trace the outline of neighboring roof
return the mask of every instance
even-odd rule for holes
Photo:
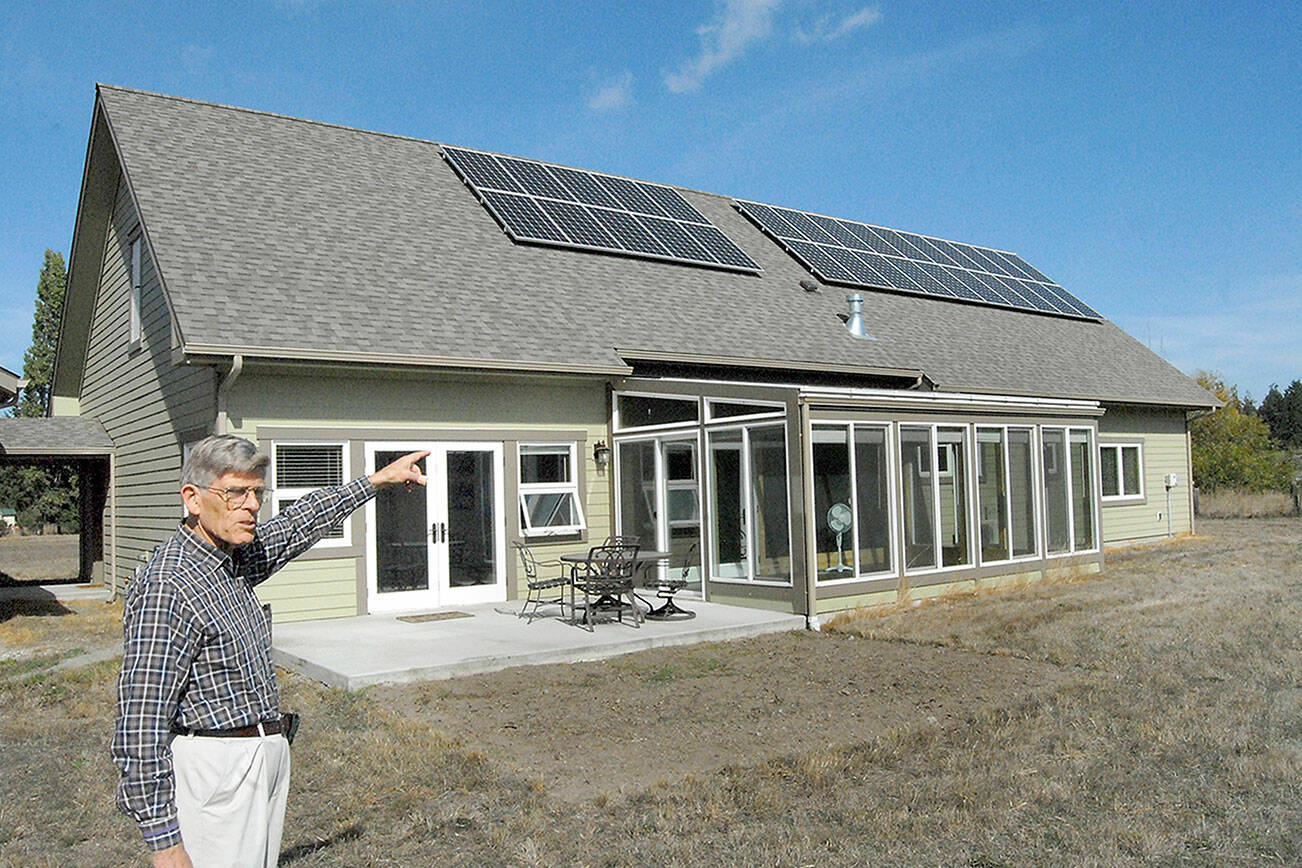
[[[15,402],[20,392],[26,385],[26,381],[6,368],[0,367],[0,407],[5,407]]]
[[[184,352],[194,356],[232,355],[625,374],[638,358],[722,361],[803,370],[917,372],[946,390],[1086,398],[1122,402],[1212,406],[1215,400],[1184,375],[1114,325],[866,290],[864,311],[872,341],[855,340],[842,325],[848,290],[829,286],[807,293],[799,285],[812,275],[738,212],[729,197],[678,188],[683,196],[763,267],[761,276],[665,262],[513,243],[443,160],[437,143],[101,85],[99,101],[161,275]],[[1089,303],[1089,288],[1067,287]]]
[[[28,417],[0,418],[0,457],[72,457],[110,455],[114,449],[112,442],[99,420],[76,416],[57,416],[53,417]]]

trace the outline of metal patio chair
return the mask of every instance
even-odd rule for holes
[[[596,615],[599,610],[615,611],[618,620],[622,623],[625,608],[632,611],[635,624],[641,625],[642,611],[637,604],[634,592],[634,572],[638,546],[634,544],[599,545],[591,548],[585,561],[573,567],[570,580],[572,617],[577,621],[577,592],[583,591],[585,605],[584,622],[590,630],[594,628]]]
[[[519,615],[524,616],[531,603],[534,607],[528,618],[529,623],[536,614],[538,606],[545,604],[556,604],[560,606],[560,613],[563,618],[566,599],[565,588],[570,585],[570,574],[564,570],[557,576],[544,578],[540,576],[539,567],[563,566],[560,561],[539,561],[527,544],[518,542],[514,543],[518,550],[525,572],[527,591],[525,601]],[[570,604],[573,605],[573,595],[571,594]]]
[[[647,583],[646,587],[655,589],[655,595],[664,601],[662,605],[647,612],[645,617],[650,620],[689,620],[696,617],[696,613],[679,607],[674,600],[674,595],[688,585],[688,575],[692,566],[696,563],[696,554],[699,550],[699,543],[693,543],[685,555],[680,575],[675,577],[670,576]]]

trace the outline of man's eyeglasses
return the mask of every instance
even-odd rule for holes
[[[228,509],[235,509],[245,506],[250,495],[254,497],[257,505],[261,506],[271,494],[272,489],[265,487],[242,487],[218,488],[209,486],[208,490],[218,494],[222,497]]]

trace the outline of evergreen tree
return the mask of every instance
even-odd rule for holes
[[[24,357],[23,377],[28,381],[16,406],[16,415],[27,417],[48,416],[53,370],[68,275],[61,252],[47,249],[38,283],[32,342]],[[54,523],[63,531],[76,531],[79,527],[78,502],[78,479],[74,468],[68,464],[0,466],[0,501],[16,508],[18,525],[35,530]]]
[[[1280,446],[1287,449],[1302,449],[1302,381],[1294,380],[1283,392],[1274,384],[1261,404],[1259,413],[1270,429],[1272,439]]]
[[[1293,465],[1289,455],[1272,448],[1269,425],[1260,417],[1243,415],[1236,387],[1225,384],[1217,374],[1199,373],[1197,381],[1224,402],[1224,406],[1210,414],[1195,419],[1191,424],[1192,460],[1195,483],[1204,491],[1212,491],[1222,488],[1243,488],[1253,491],[1288,490],[1293,480]],[[1262,412],[1267,404],[1263,401]]]
[[[16,415],[27,417],[43,417],[49,414],[50,391],[67,280],[67,273],[63,257],[60,252],[47,249],[39,279],[31,344],[24,357],[23,375],[28,383],[18,403]]]

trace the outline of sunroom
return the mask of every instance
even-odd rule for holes
[[[1103,411],[1098,402],[932,392],[630,378],[616,385],[612,404],[617,529],[673,554],[667,570],[686,570],[691,588],[708,599],[759,605],[816,615],[1012,578],[1031,579],[1062,571],[1097,571],[1101,566],[1097,422]]]

